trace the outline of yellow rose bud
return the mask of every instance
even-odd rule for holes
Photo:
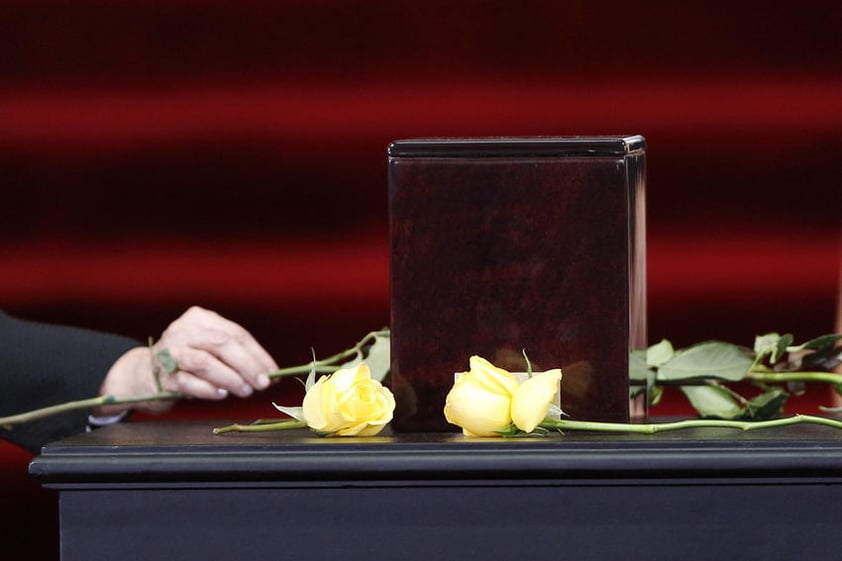
[[[517,379],[510,373],[493,365],[480,357],[474,356],[469,360],[470,371],[460,374],[447,396],[444,410],[444,414],[448,422],[461,427],[466,436],[498,436],[497,431],[504,429],[511,423],[511,404],[512,396],[518,385]]]
[[[547,416],[556,394],[559,390],[559,384],[562,376],[560,368],[536,374],[522,383],[517,389],[512,397],[511,412],[512,420],[519,429],[527,433],[532,432]]]
[[[372,380],[369,368],[364,362],[354,367],[339,370],[328,376],[321,377],[306,393],[302,405],[304,420],[311,429],[324,434],[343,436],[371,436],[381,431],[392,419],[395,406],[395,401],[391,391],[376,380]]]

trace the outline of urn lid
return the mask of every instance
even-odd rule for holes
[[[517,137],[440,137],[403,139],[391,142],[388,147],[388,157],[496,157],[519,156],[554,157],[581,156],[623,156],[645,151],[645,138],[640,135],[623,136]]]

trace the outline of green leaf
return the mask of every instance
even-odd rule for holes
[[[777,347],[772,355],[771,360],[772,364],[777,362],[786,355],[788,346],[791,345],[794,339],[792,334],[786,334],[779,339]]]
[[[725,419],[739,419],[743,413],[743,409],[738,403],[730,391],[717,384],[706,384],[693,386],[682,386],[681,390],[701,417],[709,417]]]
[[[743,413],[742,418],[748,420],[763,420],[773,418],[782,415],[784,404],[791,395],[781,388],[773,388],[765,392],[756,396],[748,401]]]
[[[838,341],[842,340],[842,334],[828,334],[816,338],[806,342],[801,345],[789,347],[787,350],[790,352],[796,352],[804,350],[819,350],[833,347]]]
[[[497,432],[504,438],[527,438],[544,437],[549,433],[549,429],[539,425],[534,428],[533,431],[527,433],[521,430],[516,427],[503,429]]]
[[[792,334],[780,335],[776,333],[770,333],[755,338],[754,351],[758,362],[762,361],[766,356],[770,356],[770,362],[773,364],[779,361],[787,352],[794,339]]]
[[[801,357],[801,364],[798,370],[805,371],[816,370],[827,371],[831,371],[842,363],[842,347],[835,347],[826,347],[807,353]]]
[[[646,394],[646,398],[650,406],[653,405],[653,398],[657,400],[660,397],[655,395],[658,390],[655,385],[656,373],[654,369],[648,367],[646,358],[647,354],[647,349],[635,349],[630,352],[629,361],[629,377],[631,382],[630,387],[630,399],[634,399],[642,394]]]
[[[274,403],[272,404],[276,409],[298,421],[306,423],[303,413],[303,407],[299,406],[295,407],[291,407],[281,406]]]
[[[695,345],[683,350],[676,352],[675,356],[660,367],[657,374],[657,380],[667,382],[673,382],[699,378],[708,378],[719,379],[733,382],[741,380],[745,377],[753,361],[749,355],[744,349],[735,345],[717,341],[711,341]]]
[[[358,352],[353,359],[347,361],[339,365],[336,369],[341,369],[350,368],[356,366],[362,362],[366,362],[370,370],[372,379],[382,382],[390,370],[390,333],[387,329],[374,334],[374,342],[368,346],[366,353]]]
[[[390,370],[391,363],[390,360],[390,337],[388,333],[376,335],[375,341],[369,349],[365,360],[369,367],[372,379],[382,382]]]
[[[664,391],[662,386],[652,386],[649,393],[649,406],[652,407],[658,404],[661,400],[663,396]]]
[[[510,424],[496,431],[499,435],[506,437],[512,437],[516,435],[521,432],[514,423],[510,423]]]
[[[646,381],[654,376],[654,371],[648,368],[646,358],[647,351],[642,349],[637,350],[631,350],[629,357],[629,379],[635,381]]]
[[[781,338],[780,334],[772,332],[774,333],[768,333],[761,336],[756,336],[753,349],[758,360],[764,359],[767,355],[771,355],[777,351]]]
[[[314,349],[310,348],[313,355],[313,360],[311,369],[305,382],[305,391],[309,391],[315,384],[316,380],[316,372],[317,370],[316,365],[317,363]]]
[[[547,417],[550,418],[559,418],[563,416],[568,416],[559,406],[554,403],[551,403],[548,410]]]
[[[670,341],[666,339],[662,339],[660,342],[649,347],[646,352],[646,362],[648,366],[657,368],[661,366],[672,358],[674,357],[675,351]]]

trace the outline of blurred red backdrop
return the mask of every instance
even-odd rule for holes
[[[250,328],[283,365],[307,362],[311,348],[324,355],[347,347],[368,331],[388,324],[388,217],[386,213],[386,145],[396,138],[427,136],[643,134],[648,140],[648,264],[649,338],[684,345],[711,338],[750,344],[756,334],[786,330],[801,340],[832,331],[840,282],[839,180],[842,171],[842,45],[838,40],[842,9],[838,2],[736,3],[486,1],[402,3],[381,1],[131,0],[3,1],[0,21],[0,181],[0,308],[27,317],[121,332],[145,341],[194,303],[212,308]],[[3,494],[34,506],[9,535],[22,551],[47,559],[57,547],[35,525],[41,519],[49,536],[54,529],[53,499],[26,479],[27,454],[2,448]],[[219,404],[183,404],[172,416],[261,417],[272,413],[271,400],[295,400],[299,386],[285,383],[266,394]],[[687,411],[683,403],[670,393],[661,412]],[[825,396],[796,403],[811,409]]]

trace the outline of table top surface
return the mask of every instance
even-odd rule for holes
[[[30,474],[45,483],[183,481],[190,480],[213,481],[292,481],[367,480],[390,481],[428,480],[530,480],[692,478],[770,477],[775,478],[842,477],[842,431],[827,426],[799,425],[750,431],[725,428],[692,428],[653,434],[570,432],[530,438],[469,438],[457,433],[383,433],[374,437],[320,437],[305,429],[215,434],[213,429],[230,423],[216,420],[124,422],[48,444],[30,464]]]

